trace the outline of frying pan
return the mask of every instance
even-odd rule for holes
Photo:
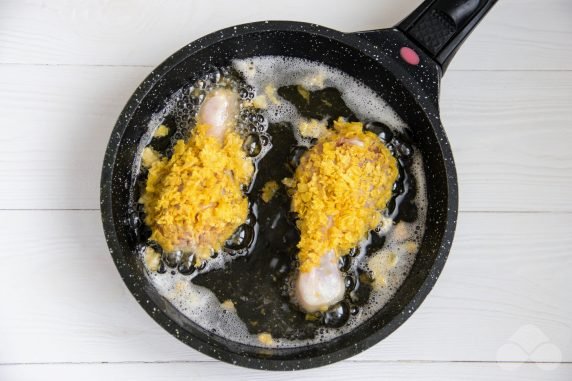
[[[457,178],[451,149],[440,120],[438,102],[440,81],[449,63],[464,40],[497,0],[430,0],[422,3],[417,9],[394,28],[353,33],[344,33],[313,24],[279,21],[257,22],[224,29],[194,41],[168,58],[141,83],[121,113],[110,138],[104,159],[101,182],[101,214],[106,238],[112,257],[125,283],[138,302],[156,322],[183,342],[203,353],[220,360],[246,367],[275,370],[290,370],[322,366],[350,357],[374,345],[398,328],[420,305],[434,285],[447,259],[456,226],[458,197]],[[231,341],[202,328],[186,317],[157,292],[146,277],[130,235],[129,214],[129,189],[134,186],[136,174],[132,173],[133,164],[137,159],[137,147],[146,131],[151,115],[161,109],[166,99],[185,84],[191,75],[204,69],[205,65],[223,66],[231,60],[264,55],[291,56],[320,62],[340,70],[363,82],[377,93],[395,110],[411,129],[412,139],[424,158],[428,205],[426,228],[417,258],[404,282],[387,304],[371,318],[351,331],[327,342],[295,348],[261,348]]]

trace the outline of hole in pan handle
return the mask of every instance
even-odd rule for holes
[[[429,54],[439,65],[444,73],[459,48],[471,32],[498,0],[426,0],[419,7],[397,25],[397,28],[403,32]]]

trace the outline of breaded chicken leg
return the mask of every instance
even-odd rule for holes
[[[235,92],[225,89],[217,89],[210,92],[203,103],[197,115],[197,124],[187,142],[182,139],[176,142],[173,155],[170,159],[164,158],[153,163],[150,169],[142,201],[146,215],[145,222],[152,230],[151,239],[155,241],[167,252],[179,250],[194,253],[196,262],[199,263],[209,258],[212,252],[220,250],[226,239],[246,220],[248,212],[248,201],[241,188],[250,182],[253,172],[253,164],[242,149],[242,139],[235,130],[239,105],[238,96]]]
[[[293,178],[287,182],[292,196],[292,209],[298,216],[297,225],[301,234],[301,239],[298,245],[299,272],[295,283],[295,300],[304,311],[313,312],[325,309],[343,299],[345,289],[343,275],[338,268],[338,259],[365,238],[368,232],[380,223],[381,214],[392,194],[392,187],[398,176],[397,164],[395,159],[375,134],[363,131],[363,123],[347,123],[340,119],[334,123],[334,131],[328,131],[302,158]]]

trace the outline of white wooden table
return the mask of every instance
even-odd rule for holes
[[[201,0],[186,1],[0,0],[0,263],[0,380],[117,380],[258,379],[346,380],[350,379],[451,380],[467,379],[534,380],[572,380],[572,0],[501,0],[461,49],[444,78],[441,101],[444,123],[454,149],[460,180],[460,213],[456,240],[442,277],[419,311],[386,340],[352,359],[323,368],[295,373],[272,373],[243,369],[218,362],[185,346],[163,330],[140,308],[120,279],[105,245],[99,214],[99,176],[105,146],[119,112],[136,86],[158,63],[185,44],[205,34],[230,25],[264,19],[286,19],[314,22],[347,32],[391,26],[419,4],[420,0],[373,0],[333,1]]]

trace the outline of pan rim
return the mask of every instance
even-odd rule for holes
[[[129,280],[131,275],[129,268],[121,257],[123,253],[118,238],[113,217],[112,188],[114,167],[122,138],[135,112],[143,100],[161,78],[190,55],[221,41],[252,33],[286,31],[320,35],[337,41],[357,49],[370,56],[374,52],[380,54],[374,45],[352,33],[344,33],[314,24],[284,21],[263,21],[233,26],[207,35],[183,47],[169,57],[153,70],[137,88],[120,114],[112,132],[105,154],[101,177],[101,216],[108,247],[121,277],[131,293],[142,307],[161,327],[184,343],[205,354],[228,363],[256,369],[279,370],[290,370],[305,369],[328,364],[348,358],[374,345],[393,332],[419,307],[434,285],[443,268],[449,252],[455,229],[458,204],[456,171],[450,146],[438,116],[438,107],[428,99],[421,97],[416,101],[424,111],[433,128],[443,158],[447,180],[448,205],[441,244],[434,262],[421,286],[417,289],[415,297],[401,309],[412,312],[406,315],[400,314],[368,337],[328,352],[322,353],[312,357],[290,359],[279,357],[273,358],[255,357],[251,354],[243,354],[212,347],[211,343],[200,338],[189,332],[183,338],[177,324],[150,299],[145,304],[140,301],[145,295],[145,291]],[[410,92],[413,87],[423,92],[422,87],[414,81],[402,67],[390,63],[390,68]],[[389,31],[401,33],[394,29]]]

